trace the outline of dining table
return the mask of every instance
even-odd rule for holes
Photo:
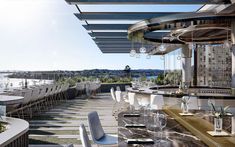
[[[21,104],[19,103],[23,102],[24,97],[22,96],[7,95],[0,95],[0,105],[8,105]]]
[[[181,116],[180,113],[182,112],[180,108],[172,106],[166,106],[161,110],[152,110],[148,112],[142,109],[133,111],[129,109],[123,112],[118,115],[118,146],[123,147],[131,147],[135,146],[142,147],[150,147],[154,146],[161,147],[218,147],[235,147],[235,136],[229,133],[231,130],[231,119],[232,115],[227,116],[224,120],[223,130],[230,134],[226,136],[212,136],[206,132],[209,131],[213,131],[214,128],[213,125],[214,116],[208,111],[202,110],[190,110],[191,115]],[[166,125],[162,131],[155,125],[156,121],[154,116],[158,115],[161,114],[165,116],[167,121]]]

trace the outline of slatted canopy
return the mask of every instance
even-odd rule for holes
[[[138,22],[146,19],[162,17],[175,14],[182,13],[188,13],[195,12],[199,10],[207,4],[227,4],[232,2],[229,0],[66,0],[66,2],[77,7],[78,12],[74,14],[82,23],[83,26],[87,31],[99,48],[103,53],[129,53],[132,48],[140,48],[141,46],[145,46],[149,52],[150,51],[157,46],[153,43],[148,44],[140,43],[134,43],[127,39],[127,31],[130,26]],[[154,36],[157,38],[161,38],[169,32],[166,30],[162,30],[164,31],[152,32],[150,36]],[[187,7],[191,7],[185,11],[183,9]]]

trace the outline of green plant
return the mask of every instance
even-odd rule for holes
[[[216,109],[213,103],[211,103],[211,105],[213,109],[213,115],[217,118],[221,118],[223,117],[228,113],[226,112],[229,108],[229,106],[224,107],[223,109],[222,105],[219,110],[216,110]]]
[[[6,129],[5,125],[3,124],[5,123],[0,122],[0,133],[4,132]]]

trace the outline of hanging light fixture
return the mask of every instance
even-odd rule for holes
[[[190,43],[187,45],[189,45],[189,49],[190,47],[193,51],[196,47],[196,45],[194,41],[194,33],[193,35],[194,32],[192,30],[191,37],[192,38]]]
[[[134,57],[136,55],[136,51],[133,46],[134,46],[133,43],[134,44],[132,40],[132,45],[130,52],[130,57]]]
[[[227,40],[224,41],[223,48],[226,49],[230,49],[231,47],[231,43],[229,41],[229,36],[228,38],[229,32],[229,28],[227,31]]]
[[[166,51],[166,46],[163,44],[162,43],[159,47],[159,51],[163,52]]]
[[[159,47],[159,51],[163,52],[166,51],[166,47],[163,43],[163,35],[162,38],[162,43]]]
[[[143,41],[142,44],[142,45],[140,49],[139,48],[139,52],[144,54],[145,52],[146,54],[146,49],[143,45]]]
[[[130,57],[134,57],[136,55],[136,51],[133,49],[131,49],[130,53]]]

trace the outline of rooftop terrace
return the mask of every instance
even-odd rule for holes
[[[99,113],[104,130],[108,133],[117,134],[117,122],[112,115],[112,107],[114,102],[112,100],[110,94],[102,93],[103,94],[98,94],[95,98],[91,99],[87,99],[76,97],[75,99],[69,100],[68,99],[66,103],[62,103],[47,111],[35,116],[32,120],[29,121],[30,125],[29,137],[29,141],[30,147],[43,147],[47,146],[54,147],[71,144],[73,144],[76,146],[81,146],[81,143],[79,133],[79,125],[83,122],[87,128],[87,114],[90,112],[95,110]]]

